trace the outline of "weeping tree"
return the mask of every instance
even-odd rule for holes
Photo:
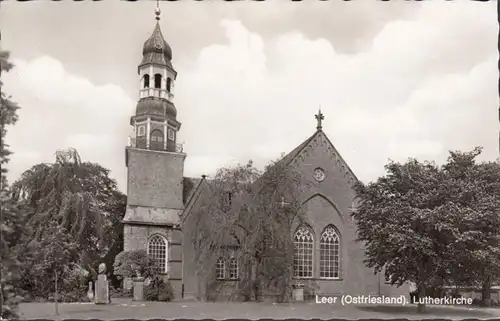
[[[54,164],[39,164],[24,172],[19,180],[14,183],[12,187],[13,196],[19,204],[24,204],[29,209],[26,219],[26,223],[33,231],[29,242],[25,244],[26,250],[30,249],[35,252],[51,234],[46,226],[57,226],[60,230],[61,242],[68,245],[68,253],[75,247],[78,256],[64,256],[69,260],[59,263],[69,265],[76,264],[90,268],[104,259],[115,246],[107,236],[113,234],[117,228],[113,225],[120,224],[117,215],[121,218],[124,213],[116,213],[122,210],[121,203],[125,202],[125,197],[117,189],[116,182],[109,177],[109,171],[96,163],[82,162],[77,151],[72,149],[56,151],[56,159]],[[33,284],[31,275],[38,260],[26,256],[26,262],[24,270],[25,274],[25,288],[33,293],[41,287]],[[109,258],[110,263],[114,260]]]
[[[37,240],[42,237],[48,224],[55,222],[63,228],[65,232],[73,236],[75,241],[79,244],[85,255],[102,240],[103,232],[103,217],[99,207],[101,205],[97,189],[101,189],[97,181],[101,173],[93,173],[92,170],[105,170],[96,165],[82,162],[76,150],[70,149],[56,152],[56,160],[54,164],[42,164],[36,165],[22,174],[21,178],[13,184],[13,193],[18,200],[26,202],[32,210],[28,218],[28,224],[32,226],[34,230],[33,239]],[[106,186],[102,191],[106,192]]]
[[[305,185],[299,172],[293,167],[280,162],[274,162],[267,166],[263,173],[256,169],[251,161],[247,164],[218,170],[214,178],[207,182],[207,188],[197,208],[196,233],[194,241],[197,258],[197,274],[206,280],[205,291],[208,299],[219,294],[222,290],[229,291],[230,297],[246,300],[261,299],[263,289],[268,289],[278,296],[278,300],[285,301],[290,298],[290,289],[293,282],[293,250],[292,229],[294,225],[302,223],[305,216],[300,210],[301,205],[300,196]],[[216,279],[216,262],[219,257],[229,258],[234,256],[238,261],[239,273],[237,282],[221,282]]]

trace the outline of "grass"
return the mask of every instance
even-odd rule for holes
[[[429,318],[452,319],[476,319],[500,317],[500,310],[493,309],[447,306],[436,306],[428,307],[426,313],[422,315],[416,313],[416,306],[382,306],[378,305],[342,306],[338,304],[318,304],[311,302],[288,304],[258,303],[217,303],[177,301],[168,303],[156,302],[134,302],[129,299],[114,299],[110,305],[97,305],[90,303],[62,303],[58,305],[59,315],[55,315],[54,303],[24,303],[20,305],[21,319],[45,318],[54,320],[71,319],[85,319],[94,318],[103,320],[126,319],[176,319],[180,318],[199,319],[224,319],[231,318],[260,319],[266,318],[279,319],[293,318],[310,319],[329,319],[333,318],[358,319],[376,318],[381,319],[397,318],[416,319]]]

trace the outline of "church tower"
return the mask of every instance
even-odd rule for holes
[[[142,61],[138,67],[138,72],[140,81],[139,100],[137,106],[135,115],[131,117],[131,125],[134,126],[135,134],[135,143],[137,148],[173,152],[181,152],[180,146],[176,145],[176,135],[181,125],[176,119],[177,115],[177,111],[173,101],[174,97],[173,91],[175,86],[175,81],[177,74],[171,63],[172,57],[172,50],[168,43],[164,40],[160,27],[159,21],[160,10],[158,7],[155,12],[157,21],[153,32],[150,38],[144,43],[143,50],[143,57]]]
[[[183,197],[184,163],[186,156],[181,145],[177,143],[177,134],[182,124],[177,119],[177,110],[174,104],[174,91],[177,74],[172,64],[172,49],[163,37],[160,27],[160,8],[156,7],[156,22],[153,32],[143,45],[142,60],[138,67],[139,98],[135,112],[129,120],[134,132],[126,149],[127,183],[127,210],[123,220],[124,228],[124,251],[145,250],[158,261],[158,272],[175,283],[174,287],[178,293],[182,277],[182,259],[180,255],[181,237],[179,226],[180,217],[184,208]]]

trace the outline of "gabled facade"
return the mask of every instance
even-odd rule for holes
[[[339,295],[343,294],[362,295],[387,295],[408,294],[405,287],[397,288],[386,284],[384,276],[374,275],[373,270],[366,268],[363,262],[364,252],[362,245],[355,242],[356,234],[356,226],[351,217],[355,195],[353,187],[357,179],[345,161],[322,129],[321,122],[324,118],[321,112],[316,117],[318,121],[317,131],[280,160],[287,166],[294,166],[302,176],[301,180],[307,187],[301,196],[303,209],[306,214],[306,225],[293,227],[291,234],[296,248],[294,268],[297,282],[305,284],[313,280],[317,288],[314,293],[320,295]],[[208,186],[207,180],[202,180],[183,214],[182,225],[185,242],[183,246],[184,261],[184,275],[189,276],[184,279],[184,296],[189,297],[204,297],[203,281],[196,276],[194,246],[186,241],[195,232],[196,210],[191,215],[191,209],[196,208],[196,202],[201,199]],[[226,258],[224,262],[217,261],[217,271],[224,269],[226,283],[231,280],[231,258]]]

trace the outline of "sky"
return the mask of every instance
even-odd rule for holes
[[[471,150],[476,146],[483,146],[482,160],[495,160],[499,155],[497,36],[496,2],[479,2],[464,0],[444,2],[315,1],[295,2],[277,0],[264,2],[182,1],[160,3],[162,33],[173,50],[173,64],[178,73],[175,89],[175,102],[182,125],[178,138],[187,154],[185,176],[213,175],[218,168],[252,160],[260,167],[296,147],[316,130],[315,116],[320,105],[325,118],[322,128],[359,179],[368,182],[384,174],[384,166],[390,160],[405,162],[409,157],[443,163],[451,150]],[[16,67],[3,77],[5,91],[21,106],[18,123],[8,129],[7,142],[14,152],[9,165],[9,181],[14,182],[23,171],[40,162],[53,162],[55,151],[69,147],[76,148],[83,160],[98,163],[111,170],[122,191],[126,192],[125,146],[132,131],[129,121],[138,99],[139,79],[136,66],[141,62],[143,43],[153,32],[155,1],[124,2],[110,0],[101,2],[14,2],[2,2],[0,10],[0,27],[2,31],[2,49],[9,50]]]

